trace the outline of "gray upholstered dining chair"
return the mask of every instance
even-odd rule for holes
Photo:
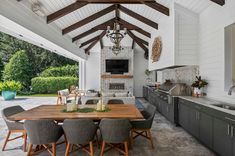
[[[119,99],[112,99],[108,101],[108,104],[124,104],[123,100]]]
[[[96,104],[100,101],[97,99],[91,99],[87,100],[85,104],[87,105],[91,105]]]
[[[112,148],[114,148],[126,156],[128,156],[128,144],[129,136],[131,128],[131,125],[128,119],[102,119],[99,126],[100,128],[101,133],[103,141],[102,142],[102,147],[101,151],[100,156],[103,156],[105,149],[106,144]],[[121,145],[124,144],[125,150],[120,149],[119,146],[120,145]]]
[[[56,156],[56,143],[60,138],[63,134],[63,130],[61,126],[57,125],[53,120],[26,120],[24,124],[24,126],[27,132],[29,138],[30,144],[29,144],[27,156],[30,156],[31,154],[32,149],[33,145],[42,145],[52,156]],[[53,145],[52,146],[52,150],[49,149],[49,144]]]
[[[151,130],[152,125],[156,110],[156,107],[150,104],[144,109],[145,110],[141,112],[145,120],[141,121],[133,121],[131,122],[132,126],[131,135],[131,142],[133,145],[133,139],[134,139],[139,136],[142,136],[146,138],[150,141],[152,149],[154,147],[153,143],[150,128]],[[134,133],[136,134],[134,137]]]
[[[77,145],[79,149],[81,149],[88,153],[91,156],[95,155],[94,154],[93,144],[94,138],[95,137],[98,126],[99,125],[93,124],[95,123],[91,120],[87,119],[66,119],[63,124],[64,133],[65,133],[67,140],[67,144],[65,156],[68,156],[69,154],[70,149],[71,145]],[[85,148],[86,144],[87,146],[89,143],[89,151]]]
[[[25,111],[22,107],[17,105],[18,106],[14,106],[6,108],[1,111],[2,116],[8,128],[8,133],[2,148],[2,151],[4,151],[6,146],[8,142],[19,138],[23,138],[24,140],[23,150],[26,151],[27,138],[27,134],[25,130],[24,129],[23,123],[18,121],[13,121],[8,118],[10,116]],[[12,133],[22,133],[22,135],[11,139],[9,139]]]

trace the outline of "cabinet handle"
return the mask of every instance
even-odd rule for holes
[[[234,135],[234,130],[232,125],[231,127],[231,137],[235,136]]]
[[[229,137],[230,133],[230,125],[228,123],[227,128],[227,134]]]
[[[235,120],[228,117],[225,117],[225,119],[235,122]]]
[[[198,120],[200,120],[200,112],[198,112]]]
[[[196,120],[198,120],[198,115],[196,111]]]

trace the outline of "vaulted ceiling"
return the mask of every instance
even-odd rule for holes
[[[115,21],[121,24],[121,28],[128,28],[128,35],[124,43],[133,47],[134,43],[142,48],[146,52],[148,52],[148,43],[152,31],[162,27],[158,22],[160,18],[167,18],[171,13],[169,8],[173,0],[103,0],[33,0],[29,0],[32,4],[39,3],[43,12],[45,13],[47,22],[49,24],[54,24],[62,30],[62,35],[68,35],[72,38],[71,42],[74,42],[84,49],[87,54],[96,45],[100,43],[101,48],[105,45],[109,45],[111,44],[105,36],[107,26],[112,26]],[[211,5],[216,5],[215,3],[223,6],[226,0],[174,0],[177,3],[197,13],[199,13]]]

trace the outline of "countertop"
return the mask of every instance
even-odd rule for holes
[[[223,108],[221,108],[213,105],[220,104],[225,104],[233,106],[235,106],[234,104],[230,104],[225,102],[217,101],[206,97],[196,98],[198,97],[186,96],[179,96],[179,98],[192,102],[196,103],[197,104],[203,105],[203,106],[211,108],[216,110],[221,111],[225,113],[227,113],[235,116],[235,110],[231,110]]]

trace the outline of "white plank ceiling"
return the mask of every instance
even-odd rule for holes
[[[89,16],[110,6],[110,4],[89,4],[53,22],[58,27],[62,30],[63,29]],[[199,13],[201,12],[211,5],[213,3],[209,0],[155,0],[159,3],[169,8],[173,1],[174,2],[194,12]],[[168,18],[168,17],[145,5],[137,4],[126,4],[122,5],[129,9],[149,19],[158,23],[160,30],[161,24],[159,21],[162,18]],[[75,2],[77,0],[27,0],[31,3],[40,2],[42,9],[46,16],[59,10]],[[115,17],[115,11],[107,14],[81,27],[67,34],[72,38],[94,27],[95,26],[107,21]],[[120,17],[130,23],[134,24],[151,33],[155,29],[139,21],[124,13],[120,12]],[[98,31],[81,39],[76,42],[78,45],[100,34],[103,31]],[[132,40],[129,36],[122,42],[122,46],[132,46]],[[135,35],[147,41],[149,41],[147,37],[135,31],[132,31]],[[104,36],[103,42],[106,47],[112,45],[110,41]],[[82,48],[86,48],[86,46]]]

